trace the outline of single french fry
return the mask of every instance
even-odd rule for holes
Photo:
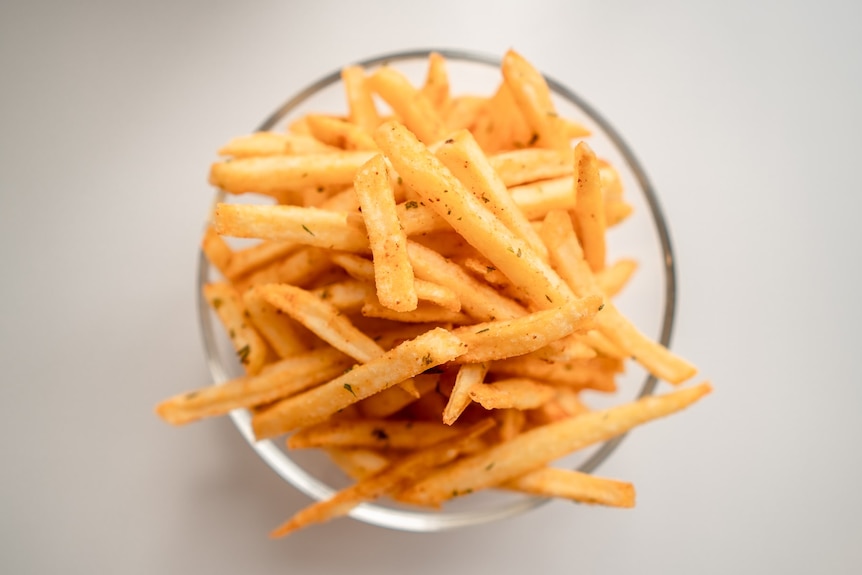
[[[581,399],[579,391],[564,387],[557,386],[555,401],[568,416],[576,416],[590,411],[590,409]]]
[[[233,139],[227,144],[218,150],[218,154],[224,156],[230,156],[234,158],[242,158],[296,154],[321,153],[329,153],[338,151],[338,148],[332,147],[303,134],[283,134],[271,132],[257,132],[252,134],[241,136]]]
[[[569,140],[566,128],[560,121],[555,109],[548,86],[543,76],[525,59],[513,50],[508,50],[504,57],[502,64],[502,73],[514,99],[529,125],[536,135],[534,145],[543,148],[559,149],[568,147]]]
[[[459,357],[458,362],[469,363],[476,363],[502,359],[525,354],[537,350],[578,330],[585,330],[592,325],[594,317],[602,305],[601,297],[593,296],[588,298],[576,299],[565,303],[561,307],[538,311],[515,319],[486,322],[458,328],[453,332],[468,346],[468,352]]]
[[[436,52],[431,52],[428,58],[428,68],[424,84],[421,89],[421,93],[425,96],[440,116],[443,115],[450,105],[450,91],[449,80],[446,65],[446,59],[440,54]]]
[[[361,310],[362,316],[386,319],[408,323],[436,323],[463,324],[470,323],[470,318],[466,314],[454,311],[426,301],[421,301],[415,309],[403,312],[395,311],[388,307],[384,306],[377,300],[375,296],[367,298]]]
[[[537,148],[525,148],[496,154],[489,156],[489,161],[507,187],[517,186],[539,181],[572,176],[574,169],[570,150],[549,150]]]
[[[336,446],[341,447],[366,447],[382,449],[420,449],[458,435],[461,431],[438,422],[379,419],[344,419],[333,421],[327,421],[301,429],[288,438],[286,447],[293,449]]]
[[[157,406],[156,411],[161,418],[174,425],[181,425],[207,417],[223,415],[234,409],[258,406],[287,397],[334,378],[354,364],[354,360],[332,348],[328,347],[298,354],[269,365],[268,369],[257,375],[248,375],[231,380],[223,384],[208,386],[170,398]]]
[[[233,282],[276,261],[284,258],[297,251],[302,245],[288,241],[263,241],[253,246],[234,251],[231,258],[223,272],[225,276]]]
[[[210,170],[210,183],[231,194],[256,193],[270,195],[293,190],[323,186],[350,185],[356,172],[374,153],[373,151],[346,151],[342,152],[298,155],[285,155],[243,158],[214,163]]]
[[[482,384],[488,371],[488,363],[470,363],[461,365],[458,371],[452,391],[443,413],[443,422],[447,425],[452,425],[464,411],[470,402],[470,391],[474,386]]]
[[[374,292],[374,288],[373,284],[353,279],[347,279],[341,281],[330,283],[314,289],[310,290],[314,295],[321,299],[326,301],[343,313],[355,313],[360,312],[365,302]]]
[[[597,356],[596,350],[578,337],[586,332],[582,331],[571,334],[549,344],[530,353],[529,355],[550,362],[569,362],[577,360],[593,358]]]
[[[567,362],[551,362],[528,355],[523,355],[493,362],[491,370],[496,374],[500,374],[512,377],[524,377],[537,379],[549,383],[568,386],[578,389],[591,389],[596,391],[609,392],[616,391],[615,375],[619,370],[617,362],[604,358],[597,358]]]
[[[526,311],[522,306],[512,300],[501,295],[491,287],[475,279],[457,264],[445,258],[438,253],[413,241],[408,241],[408,252],[415,274],[420,278],[438,283],[454,292],[461,303],[462,311],[479,321],[492,321],[496,319],[509,319],[525,315]]]
[[[417,401],[417,397],[396,386],[373,395],[363,400],[357,404],[364,417],[371,418],[381,418],[388,417],[394,414]],[[434,390],[440,379],[439,374],[426,375],[422,374],[413,378],[417,389],[421,397]]]
[[[478,117],[487,105],[488,99],[480,96],[456,96],[451,98],[451,102],[443,117],[444,122],[447,132],[455,131],[461,129],[469,129],[473,131]]]
[[[565,135],[568,140],[586,138],[592,135],[590,129],[580,123],[565,117],[560,116],[559,121],[562,126],[562,129]]]
[[[526,422],[524,411],[517,409],[501,409],[496,411],[498,423],[498,430],[499,440],[503,442],[507,441],[518,435],[524,429]]]
[[[620,313],[611,301],[606,300],[604,309],[596,315],[596,324],[599,331],[616,345],[626,351],[628,355],[634,358],[652,374],[659,378],[674,384],[680,383],[695,375],[696,369],[692,364],[673,353],[665,347],[644,335]],[[584,256],[573,230],[571,219],[567,213],[554,211],[548,214],[544,221],[540,232],[549,249],[552,264],[578,295],[601,295],[601,291]]]
[[[632,214],[634,210],[633,206],[624,201],[613,201],[605,203],[606,224],[609,228],[622,222]]]
[[[576,334],[575,337],[589,346],[601,355],[611,358],[621,360],[626,359],[628,356],[624,349],[621,348],[605,336],[597,329],[593,329],[581,334]]]
[[[311,524],[327,521],[347,514],[354,507],[360,503],[373,500],[385,494],[394,494],[433,469],[454,459],[474,444],[474,440],[493,427],[494,423],[490,418],[476,424],[459,436],[436,444],[400,459],[378,473],[368,477],[353,485],[340,491],[328,500],[318,502],[301,511],[288,521],[271,532],[270,536],[274,538],[280,537]]]
[[[322,385],[274,404],[252,416],[252,425],[256,438],[262,439],[322,421],[339,410],[421,373],[433,367],[452,360],[465,351],[466,347],[456,336],[443,329],[435,329],[406,342]]]
[[[521,211],[528,220],[534,220],[544,217],[550,210],[573,210],[576,205],[576,197],[574,185],[574,179],[571,175],[565,177],[541,181],[536,183],[520,185],[509,188],[509,192],[512,198]]]
[[[345,89],[349,112],[349,118],[352,123],[361,127],[370,134],[380,123],[380,117],[374,103],[371,91],[368,85],[365,72],[361,66],[347,66],[341,70],[341,76]]]
[[[264,340],[251,325],[247,323],[245,315],[246,311],[238,291],[228,283],[219,282],[203,285],[203,296],[217,314],[230,338],[239,360],[247,373],[253,375],[259,372],[266,361],[269,350]]]
[[[576,170],[576,188],[577,202],[573,215],[580,242],[582,246],[585,258],[593,272],[598,272],[605,267],[606,250],[605,237],[606,226],[604,205],[601,188],[601,183],[597,161],[594,153],[585,142],[581,142],[575,148],[574,159]]]
[[[445,130],[443,122],[430,100],[420,91],[413,87],[404,75],[390,67],[381,67],[369,76],[368,80],[370,87],[386,101],[408,128],[420,140],[428,144],[444,138]]]
[[[467,191],[464,187],[421,142],[401,124],[389,122],[382,125],[375,133],[375,140],[408,186],[423,197],[431,207],[474,247],[486,257],[518,286],[532,304],[541,309],[559,305],[572,297],[571,291],[553,270],[522,239],[511,232],[482,202]]]
[[[251,289],[243,293],[243,302],[248,313],[249,319],[259,334],[264,338],[271,348],[280,358],[284,358],[296,355],[308,350],[308,347],[303,339],[304,335],[290,318],[264,299],[257,289]]]
[[[507,482],[502,486],[508,489],[546,497],[554,497],[568,499],[579,503],[604,505],[614,507],[630,508],[635,506],[635,489],[631,483],[598,477],[573,470],[545,467],[536,470]]]
[[[505,184],[494,169],[470,132],[465,129],[450,135],[438,149],[435,154],[454,176],[477,198],[481,199],[508,229],[526,242],[542,259],[547,260],[547,249],[509,193]]]
[[[335,117],[316,114],[309,114],[306,118],[311,133],[315,138],[328,145],[340,149],[349,151],[366,150],[376,150],[376,145],[368,132],[360,126]]]
[[[368,252],[368,241],[365,231],[348,223],[348,213],[309,207],[235,204],[218,203],[214,215],[214,225],[218,233],[226,236],[292,241],[300,244],[344,251],[361,252]]]
[[[302,246],[282,260],[274,262],[246,276],[240,276],[234,280],[239,289],[249,289],[256,286],[275,283],[284,283],[304,287],[309,285],[334,267],[328,256],[328,251],[321,248],[309,246]]]
[[[472,386],[469,391],[470,398],[475,402],[481,405],[486,409],[516,409],[521,410],[534,409],[551,400],[557,395],[554,387],[526,378],[510,378]]]
[[[630,403],[569,418],[522,433],[508,441],[494,446],[485,451],[460,460],[441,469],[407,489],[402,495],[409,500],[431,505],[455,494],[464,494],[501,484],[540,468],[557,459],[588,446],[622,434],[639,425],[671,414],[687,407],[712,391],[708,382],[693,387],[685,388],[660,396],[649,396]]]
[[[396,212],[396,206],[387,167],[382,155],[376,155],[359,170],[354,181],[354,189],[361,207],[373,259],[374,278],[379,302],[385,307],[398,312],[407,312],[417,308],[418,299],[414,285],[414,277],[412,267],[407,252],[407,238],[402,228]]]

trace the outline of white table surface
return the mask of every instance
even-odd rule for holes
[[[857,2],[577,2],[437,2],[397,2],[2,2],[0,14],[0,352],[3,374],[0,413],[0,572],[7,573],[763,573],[858,573],[862,565],[862,379],[856,364],[862,315],[860,269],[862,193],[858,172],[862,155],[862,5]],[[637,430],[601,471],[636,483],[639,506],[630,512],[553,503],[531,514],[488,526],[432,535],[405,534],[342,519],[273,543],[265,533],[308,500],[272,474],[224,419],[173,429],[155,418],[152,408],[160,398],[209,382],[196,322],[194,272],[202,218],[212,198],[204,179],[215,148],[229,137],[250,130],[296,89],[345,62],[402,48],[461,47],[498,55],[513,46],[552,76],[571,86],[612,121],[646,165],[669,219],[679,266],[680,300],[673,348],[696,362],[717,392],[688,413]]]

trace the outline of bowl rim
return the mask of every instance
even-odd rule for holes
[[[612,125],[592,106],[565,85],[543,73],[551,91],[578,107],[598,125],[621,155],[641,189],[656,228],[664,264],[664,309],[658,341],[667,348],[670,344],[676,310],[677,294],[676,267],[669,230],[656,193],[643,168],[631,149]],[[430,532],[481,524],[517,515],[546,503],[550,499],[536,496],[528,496],[497,508],[472,511],[436,512],[399,510],[370,503],[360,504],[350,512],[350,516],[370,524],[403,531]],[[328,498],[336,491],[307,472],[278,448],[272,440],[255,440],[251,425],[251,415],[247,409],[235,409],[228,414],[240,433],[261,458],[288,483],[316,501]],[[197,306],[206,362],[216,385],[232,378],[219,358],[211,314],[201,288],[209,279],[211,267],[202,249],[198,257],[197,290]],[[419,48],[385,53],[357,61],[355,65],[367,68],[408,60],[427,58],[433,51],[447,59],[499,67],[502,59],[478,51],[442,48]],[[341,67],[304,87],[273,112],[257,127],[256,131],[268,131],[297,107],[320,90],[340,81]],[[616,450],[628,434],[623,434],[602,444],[577,470],[588,473],[593,471]],[[656,377],[647,373],[637,398],[651,395],[657,384]],[[217,189],[214,202],[225,199],[225,193]]]

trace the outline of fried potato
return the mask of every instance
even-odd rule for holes
[[[229,335],[239,361],[248,373],[253,375],[259,373],[267,359],[268,347],[257,331],[246,322],[246,311],[239,292],[228,283],[211,283],[203,286],[203,294],[210,307],[215,311]]]

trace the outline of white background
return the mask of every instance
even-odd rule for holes
[[[851,2],[465,2],[30,2],[5,0],[0,8],[0,412],[0,573],[26,573],[855,573],[862,569],[862,390],[858,365],[862,189],[858,175],[862,150],[862,4]],[[465,48],[498,55],[512,46],[597,107],[632,145],[659,191],[678,257],[680,294],[674,349],[698,363],[717,391],[688,413],[647,426],[630,436],[601,473],[632,480],[638,488],[638,508],[624,512],[555,502],[525,516],[488,526],[432,535],[403,534],[342,519],[273,543],[265,534],[308,500],[276,477],[243,442],[227,419],[174,429],[157,420],[151,408],[165,396],[208,383],[195,314],[194,271],[201,225],[212,195],[204,179],[215,148],[235,134],[249,131],[295,90],[346,62],[396,50],[421,47]]]

